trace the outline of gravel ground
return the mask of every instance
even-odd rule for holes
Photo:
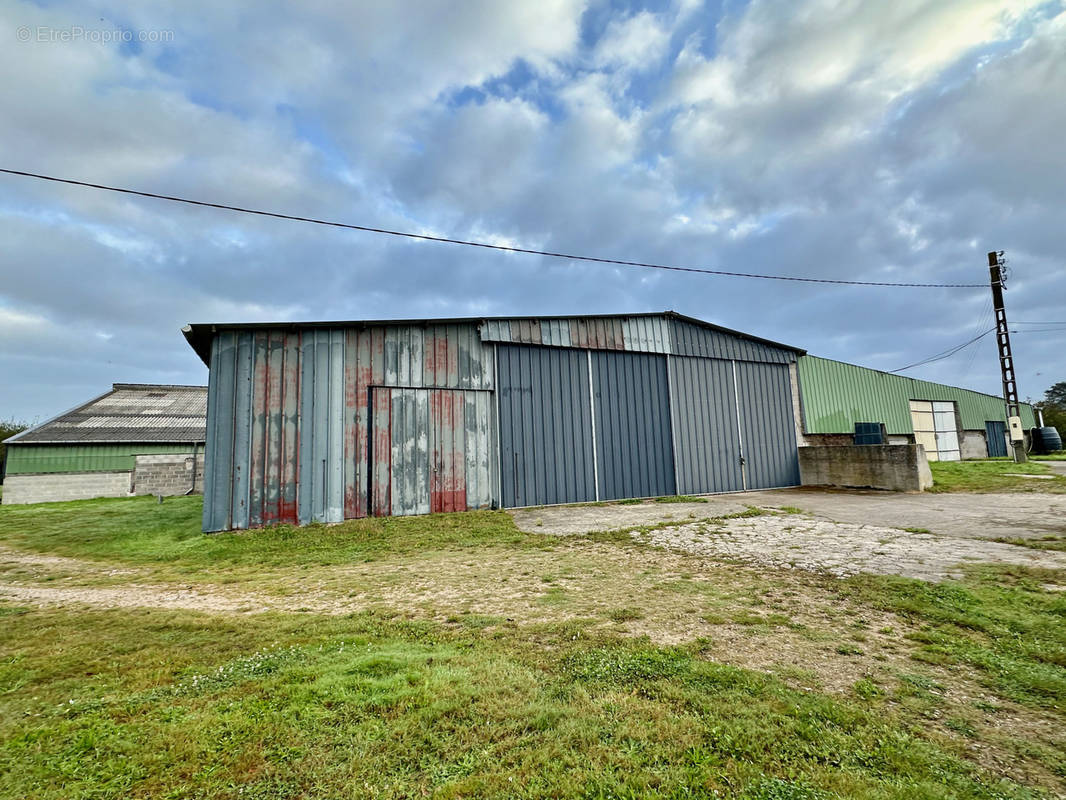
[[[540,508],[513,512],[518,527],[525,531],[565,535],[663,525],[659,530],[634,534],[654,544],[695,554],[843,575],[865,572],[898,575],[936,581],[960,574],[962,565],[982,562],[1066,569],[1066,553],[1043,551],[988,540],[994,538],[1036,538],[1049,535],[1066,535],[1066,496],[1033,494],[987,495],[910,495],[870,492],[787,490],[714,496],[701,503],[664,503]],[[718,521],[714,520],[753,507],[774,509],[799,508],[805,512]]]

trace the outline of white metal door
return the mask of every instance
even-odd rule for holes
[[[929,460],[957,461],[961,459],[961,454],[955,414],[955,403],[948,401],[934,401],[913,400],[909,403],[916,443],[923,445]]]

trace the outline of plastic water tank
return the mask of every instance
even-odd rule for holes
[[[1063,449],[1063,445],[1061,437],[1057,429],[1051,425],[1033,429],[1033,450],[1039,454],[1045,454],[1055,452]]]

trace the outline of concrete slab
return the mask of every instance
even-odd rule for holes
[[[743,511],[747,506],[770,507],[792,506],[827,520],[895,528],[925,528],[939,535],[963,538],[1032,538],[1050,535],[1066,535],[1066,495],[1030,493],[992,494],[905,494],[873,491],[801,488],[707,496],[704,503],[659,503],[648,501],[632,505],[553,506],[512,512],[520,529],[532,532],[570,534],[619,529],[687,519],[706,519]]]

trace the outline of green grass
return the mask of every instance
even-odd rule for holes
[[[995,541],[1036,550],[1059,551],[1066,551],[1066,536],[1049,535],[1035,538],[1013,537],[999,537],[992,540]]]
[[[774,677],[702,659],[699,646],[656,648],[644,641],[583,636],[581,627],[499,628],[490,634],[364,615],[335,620],[295,617],[265,617],[228,621],[190,614],[101,612],[13,611],[4,618],[0,680],[4,710],[0,723],[0,797],[69,798],[525,797],[741,797],[998,798],[1038,796],[1016,784],[983,774],[954,748],[906,725],[877,692],[838,698],[792,689]]]
[[[1048,454],[1038,455],[1030,455],[1030,459],[1040,461],[1066,461],[1066,451],[1056,451],[1058,452]]]
[[[674,576],[645,597],[620,591],[648,565],[628,536],[596,538],[596,552],[625,556],[597,619],[567,610],[583,588],[553,537],[519,533],[507,513],[481,512],[206,536],[199,534],[200,498],[134,499],[0,508],[0,542],[10,547],[150,567],[165,563],[208,591],[207,575],[286,567],[310,587],[319,565],[364,564],[385,574],[415,553],[442,551],[465,563],[491,566],[500,553],[542,559],[528,621],[461,604],[454,613],[368,611],[336,618],[307,613],[226,616],[156,610],[31,609],[0,601],[0,799],[107,800],[122,798],[497,797],[607,797],[868,798],[1037,798],[1066,792],[1066,596],[1045,586],[1066,583],[1066,573],[975,569],[963,581],[940,584],[865,576],[841,580],[813,576],[794,601],[797,616],[814,592],[849,622],[868,620],[860,634],[805,627],[763,603],[775,580],[770,573],[759,587],[724,569],[718,584]],[[833,695],[803,672],[807,650],[784,649],[791,671],[747,670],[711,660],[713,642],[693,633],[675,647],[623,635],[611,621],[649,630],[660,594],[711,623],[743,631],[727,648],[742,647],[746,637],[799,637],[821,662],[829,657],[857,672]],[[901,662],[869,673],[875,628],[895,638]],[[947,697],[954,676],[976,675],[961,702]],[[775,513],[752,507],[730,518]],[[1037,720],[1015,733],[1010,719]],[[737,611],[736,602],[760,606],[759,613]],[[777,639],[762,638],[759,647],[774,652]],[[396,580],[417,583],[421,575],[407,572]],[[712,587],[714,615],[702,601]]]
[[[281,526],[254,531],[217,533],[205,536],[201,531],[201,497],[169,497],[159,506],[154,497],[139,497],[120,500],[108,499],[0,507],[0,541],[17,547],[78,557],[114,559],[134,564],[175,563],[191,566],[243,565],[248,566],[275,566],[345,564],[375,559],[379,556],[431,551],[437,549],[479,549],[495,547],[551,547],[559,541],[553,537],[525,534],[517,531],[508,513],[483,511],[413,517],[387,517],[351,520],[335,525]]]
[[[1017,568],[973,568],[966,582],[927,583],[922,581],[883,576],[859,576],[844,581],[842,593],[877,609],[895,613],[920,625],[920,630],[908,637],[919,646],[913,656],[930,663],[972,668],[986,687],[1015,702],[1045,708],[1060,714],[1066,712],[1066,594],[1047,590],[1044,584],[1063,580],[1064,573]]]
[[[655,497],[655,502],[660,503],[706,503],[709,501],[705,498],[696,496],[680,495],[676,495],[672,496]]]
[[[1037,463],[1016,464],[1010,461],[979,461],[975,462],[930,462],[934,483],[931,492],[1021,492],[1066,493],[1066,477],[1056,475],[1050,480],[1030,479],[1010,474],[1055,475],[1048,467]]]

